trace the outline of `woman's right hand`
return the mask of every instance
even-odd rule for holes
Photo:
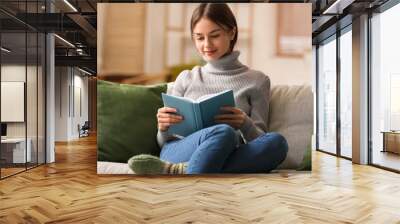
[[[163,108],[159,108],[157,114],[158,126],[158,130],[163,131],[167,131],[170,126],[181,122],[183,119],[183,117],[177,114],[176,115],[177,111],[175,108],[165,107],[161,107]]]

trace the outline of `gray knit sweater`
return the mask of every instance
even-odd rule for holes
[[[251,141],[267,131],[270,91],[270,82],[269,77],[259,71],[252,70],[238,61],[239,51],[235,51],[217,60],[208,62],[205,66],[195,66],[191,71],[187,70],[181,72],[174,83],[172,91],[172,95],[190,98],[195,100],[204,95],[217,93],[225,90],[232,89],[234,93],[235,103],[237,107],[247,114],[244,125],[237,131],[238,137],[241,136],[245,142]],[[164,143],[172,138],[166,132],[158,131],[157,138],[158,144],[162,147]]]

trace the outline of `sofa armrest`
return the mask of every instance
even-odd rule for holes
[[[310,86],[306,85],[298,86],[286,86],[282,85],[280,86],[273,86],[271,90],[271,96],[269,116],[269,131],[277,132],[283,135],[288,141],[289,149],[286,160],[278,167],[284,169],[298,169],[302,162],[304,154],[311,140],[313,132],[313,116],[314,111],[313,94]]]

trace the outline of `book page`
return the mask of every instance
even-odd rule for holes
[[[229,91],[232,91],[230,90],[226,90],[221,92],[213,94],[208,94],[200,97],[194,102],[199,103],[201,103],[199,102],[205,101],[211,98],[216,97],[216,96],[221,95]]]
[[[202,116],[203,128],[208,127],[215,124],[214,117],[215,116],[221,113],[221,107],[226,106],[230,106],[234,107],[235,105],[233,91],[231,90],[227,90],[229,91],[225,91],[218,94],[213,97],[209,97],[206,99],[204,99],[199,103],[201,116]]]

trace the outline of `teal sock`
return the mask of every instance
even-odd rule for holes
[[[175,163],[177,164],[167,162],[162,160],[159,158],[155,156],[144,154],[140,154],[142,155],[137,155],[132,157],[128,160],[128,164],[130,168],[134,171],[135,174],[184,174],[186,170],[187,164],[188,163]]]

